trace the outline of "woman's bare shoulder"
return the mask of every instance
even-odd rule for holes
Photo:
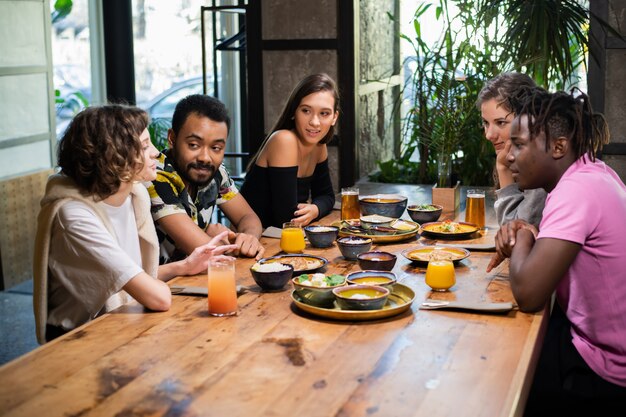
[[[289,130],[280,130],[273,133],[268,140],[264,154],[264,159],[267,163],[268,166],[282,167],[289,166],[294,166],[298,165],[298,139],[296,135]]]

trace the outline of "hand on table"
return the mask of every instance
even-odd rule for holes
[[[257,238],[252,235],[244,233],[237,233],[220,224],[211,224],[205,229],[208,236],[221,236],[220,243],[224,245],[229,245],[230,249],[226,251],[229,255],[238,256],[255,257],[257,260],[262,258],[265,249]]]
[[[301,226],[305,226],[309,224],[319,216],[319,208],[314,204],[309,204],[301,203],[297,205],[297,210],[294,212],[295,218],[291,220]]]
[[[220,256],[229,251],[235,250],[237,246],[229,244],[225,245],[221,243],[227,238],[229,231],[224,231],[217,235],[209,242],[194,249],[194,250],[183,262],[185,263],[186,275],[195,275],[207,271],[209,259],[216,256]]]
[[[495,238],[496,251],[487,267],[487,272],[491,271],[511,255],[512,250],[515,244],[516,236],[518,230],[525,229],[530,231],[536,239],[538,232],[535,226],[524,221],[517,219],[502,225]]]
[[[229,239],[231,243],[235,243],[236,249],[231,252],[231,254],[241,256],[249,257],[253,257],[257,260],[261,259],[264,253],[265,249],[258,239],[254,236],[249,234],[243,233],[237,233],[231,232],[231,235],[229,235]]]

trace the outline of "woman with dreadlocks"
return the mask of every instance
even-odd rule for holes
[[[596,157],[598,153],[609,140],[608,128],[603,116],[593,112],[586,94],[549,93],[537,88],[526,90],[511,102],[516,116],[511,131],[512,146],[507,156],[513,176],[522,189],[543,188],[548,194],[539,229],[519,219],[502,226],[496,237],[497,257],[510,257],[510,277],[512,291],[521,311],[530,312],[542,310],[556,291],[556,300],[526,408],[527,416],[551,415],[623,415],[626,405],[626,261],[623,238],[626,234],[626,187],[614,171]]]

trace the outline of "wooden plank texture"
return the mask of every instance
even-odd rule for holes
[[[525,314],[515,309],[507,314],[485,314],[439,310],[419,310],[419,303],[426,298],[480,302],[513,301],[505,264],[490,275],[484,272],[492,252],[474,251],[456,267],[457,282],[450,292],[432,293],[424,282],[425,268],[411,263],[399,253],[408,247],[419,245],[419,236],[408,241],[374,245],[374,249],[386,250],[399,256],[394,269],[399,281],[413,289],[417,297],[409,313],[370,322],[335,321],[303,313],[291,302],[291,285],[279,292],[260,292],[249,272],[253,259],[237,260],[237,283],[247,288],[238,298],[239,313],[233,317],[209,317],[206,297],[175,296],[170,311],[162,313],[146,312],[139,304],[129,304],[86,325],[0,368],[0,415],[7,416],[179,416],[473,416],[521,416],[541,341],[545,314]],[[355,262],[343,259],[336,245],[327,249],[306,248],[306,252],[328,258],[327,273],[345,273],[360,269]],[[206,275],[175,278],[174,285],[206,286]],[[263,238],[267,256],[279,253],[279,240]],[[328,224],[339,216],[336,210],[320,224]]]

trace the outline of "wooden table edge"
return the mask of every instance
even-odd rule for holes
[[[504,403],[504,410],[509,410],[502,416],[511,417],[522,417],[533,379],[535,370],[541,351],[550,313],[550,308],[548,303],[546,307],[540,312],[534,314],[530,328],[516,369],[514,373],[511,386]]]

